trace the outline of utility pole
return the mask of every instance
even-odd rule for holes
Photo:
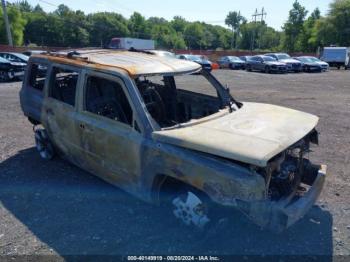
[[[263,18],[267,16],[267,14],[264,9],[263,7],[261,13],[258,13],[257,7],[255,11],[255,12],[252,16],[253,22],[254,20],[254,24],[256,27],[258,16],[260,19],[261,24],[262,24],[264,20],[265,19]],[[251,53],[254,49],[255,35],[255,27],[253,30],[251,42]],[[260,47],[260,41],[259,43],[259,49]]]
[[[255,33],[255,26],[253,29],[251,40],[251,54],[254,49]],[[256,9],[255,13],[252,16],[254,23],[254,27],[256,24],[256,22],[258,14],[258,10]]]
[[[5,0],[1,0],[2,4],[3,14],[5,22],[6,29],[7,33],[8,43],[12,48],[13,45],[12,37],[11,33],[10,26],[7,13],[6,5]]]
[[[262,25],[263,25],[264,19],[265,16],[266,18],[267,14],[264,9],[264,8],[263,6],[261,13],[260,12],[261,18],[261,22],[260,20],[261,24]],[[259,36],[259,40],[258,49],[260,49],[261,44],[261,40]],[[262,32],[260,30],[260,32],[262,36]]]

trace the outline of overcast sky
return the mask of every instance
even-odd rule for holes
[[[178,0],[174,1],[160,0],[69,0],[28,0],[29,3],[33,5],[39,4],[43,7],[45,11],[52,11],[56,9],[58,5],[62,3],[75,10],[79,9],[87,13],[91,13],[101,11],[112,11],[120,13],[128,18],[134,11],[139,12],[147,18],[151,16],[163,17],[169,20],[176,15],[180,15],[190,21],[202,21],[213,24],[217,24],[225,26],[224,22],[225,18],[229,11],[238,11],[250,21],[257,7],[259,11],[264,7],[267,14],[266,21],[268,25],[280,30],[283,24],[288,17],[288,13],[292,6],[294,0],[208,0]],[[327,14],[329,4],[332,0],[299,0],[300,3],[305,6],[310,14],[317,6],[321,11],[322,15]],[[15,0],[9,0],[9,2],[15,2]]]

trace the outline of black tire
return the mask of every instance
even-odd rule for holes
[[[246,67],[246,71],[251,72],[252,72],[252,69],[250,65],[247,65]]]
[[[270,74],[271,72],[270,68],[271,67],[267,66],[265,68],[265,73]]]
[[[36,147],[42,159],[46,160],[50,160],[54,158],[55,154],[56,155],[54,147],[49,138],[45,129],[38,129],[36,130],[35,131],[35,141]]]
[[[8,82],[10,79],[8,72],[4,71],[0,71],[0,82]]]

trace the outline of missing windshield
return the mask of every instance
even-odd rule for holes
[[[227,91],[221,85],[215,84],[216,79],[209,75],[212,79],[208,79],[208,75],[202,73],[197,74],[173,76],[162,76],[140,77],[135,80],[136,84],[142,96],[148,111],[152,117],[158,124],[161,128],[165,128],[188,122],[191,120],[199,119],[216,113],[230,105],[230,103],[227,98]]]

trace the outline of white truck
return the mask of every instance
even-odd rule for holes
[[[155,48],[155,44],[154,40],[141,39],[133,38],[127,38],[115,37],[117,38],[112,38],[110,44],[109,43],[109,48],[114,49],[121,49],[128,50],[134,48],[134,49],[145,50],[154,50]]]
[[[328,63],[332,67],[336,67],[339,69],[342,67],[344,67],[346,71],[350,66],[350,48],[348,47],[325,47],[322,54],[321,59],[322,60]]]

